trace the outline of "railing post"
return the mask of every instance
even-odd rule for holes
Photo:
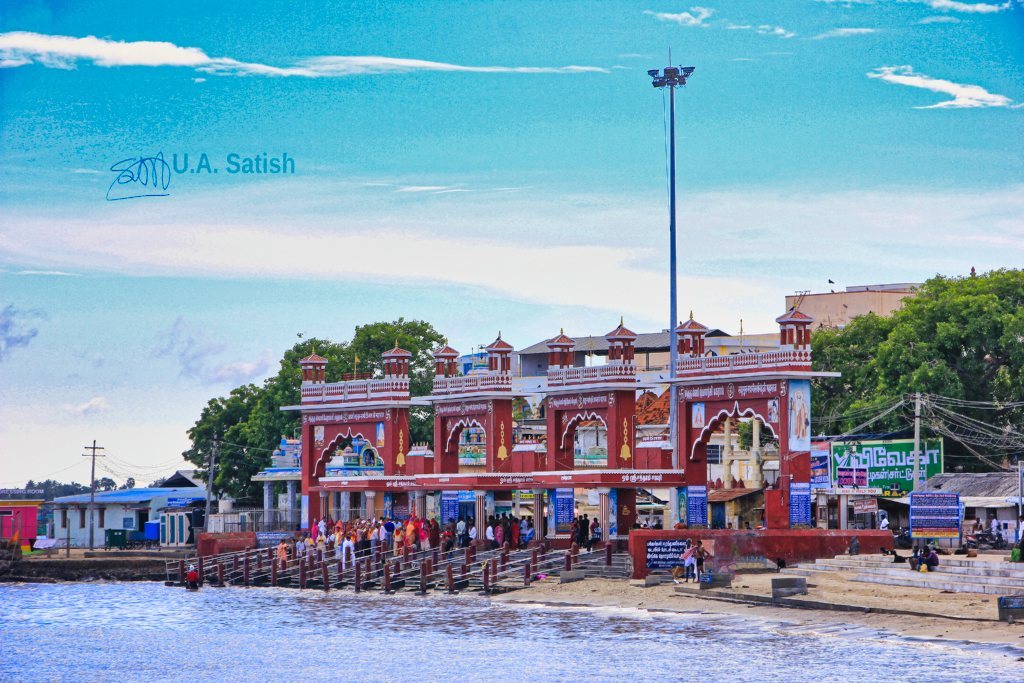
[[[605,566],[610,567],[612,564],[612,554],[613,556],[611,540],[605,546]]]
[[[299,589],[306,589],[306,568],[307,566],[305,562],[301,561],[299,563]]]
[[[250,582],[250,559],[248,555],[245,555],[243,563],[243,585],[248,587]]]
[[[198,563],[199,585],[202,586],[205,581],[204,564],[204,560],[202,556],[198,556]]]
[[[472,564],[472,556],[471,547],[467,546],[464,550],[465,550],[465,564]]]
[[[564,569],[567,573],[572,570],[572,556],[571,551],[567,550],[565,556]]]
[[[321,563],[320,567],[323,586],[325,592],[330,590],[329,572],[329,568],[327,563]]]
[[[483,591],[486,595],[490,593],[489,567],[491,561],[489,560],[483,562],[482,571]]]
[[[184,559],[180,559],[178,564],[178,568],[179,580],[180,585],[185,585],[185,563]]]
[[[225,586],[223,565],[219,562],[217,562],[216,565],[217,584],[220,588]]]
[[[368,554],[365,559],[364,566],[364,570],[366,577],[370,577],[372,568],[371,558]]]
[[[271,565],[271,585],[275,587],[278,585],[278,563],[276,560],[272,560]]]
[[[392,593],[391,586],[390,564],[385,563],[383,569],[383,576],[384,592],[388,594]]]
[[[538,548],[534,547],[531,552],[531,563],[535,566],[539,565],[538,564],[539,555]]]
[[[354,565],[354,591],[357,593],[361,592],[362,588],[362,581],[361,566],[357,561]]]
[[[433,548],[432,557],[432,563],[435,565],[440,562],[440,552],[438,548]]]
[[[263,568],[263,553],[257,552],[255,555],[257,563],[257,572],[261,573]]]
[[[237,572],[239,568],[239,563],[237,554],[232,556],[232,570],[233,572]]]
[[[428,567],[427,563],[429,560],[422,562],[420,566],[419,588],[418,595],[427,595],[427,571]]]
[[[524,586],[529,588],[531,581],[532,575],[531,566],[531,562],[527,561],[524,567]]]
[[[450,595],[455,593],[454,584],[454,572],[451,564],[449,563],[446,568],[446,579],[447,591]]]

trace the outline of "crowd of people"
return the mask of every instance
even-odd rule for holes
[[[277,559],[283,563],[292,558],[301,559],[311,554],[337,558],[345,568],[358,557],[367,556],[375,557],[379,554],[402,555],[408,547],[409,553],[437,549],[447,552],[457,547],[465,548],[477,541],[479,534],[474,518],[449,519],[442,527],[436,517],[427,519],[413,515],[404,520],[393,518],[356,519],[347,522],[326,517],[314,521],[309,530],[290,542],[283,538],[277,546]],[[484,538],[491,549],[501,548],[506,542],[514,549],[525,548],[535,537],[533,522],[530,518],[519,519],[505,514],[489,517],[484,532]]]

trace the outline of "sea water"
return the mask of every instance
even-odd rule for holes
[[[369,681],[779,681],[790,683],[805,681],[1023,681],[1024,665],[1013,648],[941,644],[897,637],[861,627],[794,627],[731,615],[507,605],[478,596],[387,596],[371,593],[300,591],[283,588],[205,588],[195,593],[156,583],[0,584],[0,680],[5,681]]]

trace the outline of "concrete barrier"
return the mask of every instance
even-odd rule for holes
[[[780,577],[771,579],[773,598],[788,597],[796,595],[803,595],[807,594],[806,578],[802,577]]]

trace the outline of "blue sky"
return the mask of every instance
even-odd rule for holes
[[[94,437],[144,476],[174,462],[186,443],[184,433],[209,397],[268,375],[297,332],[347,339],[356,324],[402,316],[429,319],[461,350],[492,340],[498,330],[519,347],[566,329],[570,334],[607,332],[622,314],[636,331],[667,326],[664,100],[644,72],[672,61],[698,67],[688,86],[678,94],[682,310],[726,330],[769,331],[786,295],[797,290],[922,278],[1019,265],[1024,257],[1024,10],[1018,2],[893,1],[752,3],[707,1],[703,3],[334,3],[175,3],[174,8],[123,3],[8,2],[0,13],[0,484],[18,484],[28,477],[88,478],[80,447]],[[219,174],[173,174],[168,196],[105,202],[115,161],[160,153],[209,157]],[[265,153],[294,158],[295,175],[228,175],[224,158]]]

